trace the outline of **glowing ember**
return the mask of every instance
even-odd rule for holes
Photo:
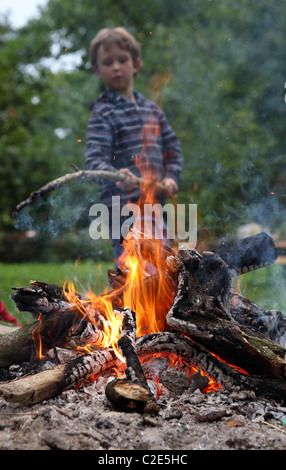
[[[173,353],[165,352],[162,352],[154,354],[146,355],[140,358],[142,364],[146,364],[150,362],[155,359],[160,358],[165,359],[167,364],[167,368],[172,368],[187,373],[190,382],[192,381],[192,377],[199,369],[183,359],[183,358]],[[201,375],[207,377],[209,382],[208,386],[201,391],[205,393],[221,390],[221,385],[219,384],[209,376],[200,370]],[[157,392],[158,396],[163,393],[164,387],[159,382],[158,377],[152,377],[151,375],[150,379],[153,379],[157,384]]]

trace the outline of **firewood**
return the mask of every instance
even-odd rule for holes
[[[35,404],[58,395],[71,386],[78,384],[87,379],[91,376],[98,375],[112,368],[121,366],[121,362],[115,354],[112,348],[100,350],[84,355],[83,355],[64,364],[60,364],[51,369],[45,370],[36,374],[23,377],[7,383],[0,384],[0,393],[7,401],[28,404]]]
[[[271,339],[274,342],[284,347],[286,346],[286,318],[280,311],[273,309],[269,310],[265,310],[244,296],[233,287],[230,291],[230,303],[229,307],[232,316],[241,326],[245,326],[249,329],[256,333],[260,333],[267,338]]]
[[[219,244],[213,251],[216,254],[226,263],[230,271],[233,271],[237,274],[243,274],[253,270],[256,270],[274,263],[278,256],[278,252],[272,239],[265,231],[251,236],[236,240]]]
[[[0,368],[7,368],[11,365],[15,364],[19,364],[26,361],[30,361],[32,353],[34,347],[33,336],[33,332],[38,325],[38,322],[34,322],[34,323],[12,331],[12,332],[0,336]]]
[[[30,287],[12,287],[12,292],[11,297],[14,301],[18,310],[32,313],[35,318],[39,318],[39,314],[45,315],[51,312],[71,310],[74,306],[76,311],[77,300],[78,300],[86,304],[90,303],[90,299],[77,293],[74,293],[74,302],[70,302],[67,298],[68,289],[65,285],[64,287],[37,280],[30,280]]]
[[[150,390],[136,351],[136,324],[134,314],[128,307],[122,310],[123,317],[122,328],[118,345],[126,362],[126,369],[125,371],[126,379],[116,379],[111,382],[109,382],[106,388],[106,396],[113,404],[120,407],[129,405],[131,401],[137,408],[137,409],[146,413],[158,413],[158,408],[155,397],[152,394]]]
[[[285,381],[285,356],[286,350],[272,341],[253,332],[247,328],[241,326],[232,318],[229,307],[231,282],[227,264],[219,256],[212,253],[206,253],[201,255],[193,250],[183,263],[178,274],[178,289],[172,305],[166,317],[167,324],[177,331],[184,332],[193,340],[202,345],[211,352],[221,357],[229,363],[238,365],[250,373],[273,376]]]
[[[138,356],[143,364],[145,359],[154,355],[164,352],[168,354],[173,353],[182,359],[184,363],[198,368],[210,378],[214,380],[226,390],[231,390],[235,385],[249,391],[255,392],[256,396],[261,398],[272,399],[280,403],[286,404],[286,381],[274,377],[256,374],[249,375],[243,372],[234,365],[229,364],[213,355],[201,345],[192,341],[192,340],[178,332],[172,331],[166,331],[155,333],[138,338],[136,342]],[[192,380],[190,383],[190,390],[192,390]]]
[[[105,391],[106,395],[110,402],[118,408],[124,410],[128,409],[128,408],[131,403],[134,404],[137,409],[145,409],[146,405],[150,400],[150,395],[147,389],[137,384],[127,380],[123,379],[116,378],[108,383]]]
[[[37,321],[4,335],[0,335],[0,368],[6,368],[11,365],[18,364],[25,362],[33,362],[37,357],[37,339],[41,344],[41,352],[43,356],[47,354],[50,349],[57,346],[62,347],[72,345],[82,347],[94,343],[100,344],[104,336],[103,331],[98,329],[93,325],[87,322],[77,322],[75,327],[74,316],[74,312],[62,312],[61,316],[57,312],[43,318],[41,321]]]
[[[236,273],[258,268],[276,260],[276,251],[272,241],[266,234],[253,238],[249,237],[234,245],[238,253],[233,259],[228,257],[226,246],[210,252],[199,253],[195,250],[184,249],[174,252],[163,244],[158,247],[162,253],[163,270],[155,274],[143,271],[144,290],[152,292],[160,283],[163,275],[174,298],[172,305],[167,307],[164,298],[158,301],[157,310],[162,310],[164,330],[173,330],[145,336],[136,340],[136,313],[127,308],[123,309],[122,300],[129,268],[128,263],[122,266],[122,271],[109,273],[116,288],[109,296],[113,303],[114,313],[122,317],[122,329],[118,345],[126,362],[126,379],[117,379],[109,383],[105,393],[115,406],[133,402],[138,410],[156,412],[157,404],[149,389],[141,362],[144,355],[153,351],[161,352],[162,348],[182,356],[184,360],[197,367],[227,389],[237,385],[256,392],[258,396],[268,397],[285,402],[286,349],[261,333],[269,334],[269,328],[249,328],[243,317],[248,318],[251,311],[257,319],[261,312],[259,308],[232,289],[231,277]],[[9,364],[8,355],[17,363],[34,358],[33,339],[37,333],[41,338],[44,353],[55,347],[66,347],[73,339],[80,345],[99,340],[103,334],[101,327],[103,313],[97,310],[90,299],[74,294],[73,300],[69,300],[64,288],[33,280],[29,288],[16,288],[12,296],[19,310],[31,311],[38,321],[17,331],[0,341],[0,363]],[[107,364],[104,349],[88,355],[68,359],[68,363],[60,364],[43,376],[42,372],[17,381],[14,398],[10,384],[0,385],[4,395],[16,400],[42,400],[44,396],[53,396],[70,385],[97,372],[98,368],[97,359],[93,360],[93,354],[103,353],[103,364]],[[125,247],[135,254],[142,263],[148,261],[156,266],[158,243],[149,238],[140,238],[138,231],[132,231]],[[133,295],[141,296],[140,285],[133,287]],[[19,343],[16,355],[12,350],[14,341]],[[32,389],[27,384],[32,379]],[[48,385],[44,392],[45,380]],[[64,361],[66,354],[60,355]],[[244,368],[245,373],[237,368]]]
[[[66,346],[73,340],[72,333],[77,325],[80,346],[82,342],[81,334],[82,336],[87,329],[86,339],[87,343],[91,342],[91,338],[98,337],[98,331],[94,330],[90,332],[90,325],[86,322],[79,320],[74,311],[67,310],[60,313],[58,311],[49,313],[49,315],[44,316],[39,320],[14,331],[9,334],[0,336],[0,367],[8,367],[13,364],[19,364],[26,361],[32,362],[36,359],[37,353],[37,338],[40,340],[42,353],[44,356],[53,346]],[[94,333],[94,336],[90,333]]]
[[[205,374],[210,377],[225,388],[230,389],[235,384],[241,383],[241,373],[226,363],[221,361],[199,344],[192,341],[187,337],[176,331],[166,331],[145,335],[136,339],[136,345],[137,353],[144,368],[145,361],[161,353],[172,354],[181,358],[185,364],[198,368]]]
[[[35,341],[40,340],[42,356],[44,355],[52,348],[56,346],[64,347],[72,343],[78,346],[84,346],[88,344],[101,344],[104,338],[104,333],[102,327],[102,316],[99,312],[89,309],[90,300],[75,293],[76,297],[86,302],[87,311],[92,318],[84,317],[77,305],[66,300],[63,288],[50,284],[38,281],[31,281],[31,286],[24,288],[15,288],[12,297],[16,304],[19,311],[29,311],[39,320],[23,327],[8,334],[0,336],[0,367],[8,367],[13,364],[19,364],[26,361],[32,361],[36,358],[37,354]]]

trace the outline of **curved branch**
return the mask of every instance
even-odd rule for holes
[[[109,171],[91,170],[78,170],[73,173],[69,173],[56,179],[49,182],[38,190],[32,192],[28,198],[19,204],[17,206],[13,212],[13,217],[16,217],[21,210],[28,205],[32,204],[35,200],[47,193],[57,189],[66,184],[72,181],[82,179],[104,179],[116,182],[117,181],[124,181],[126,177],[124,174]]]
[[[66,184],[72,181],[77,180],[108,180],[113,182],[124,181],[126,178],[126,174],[114,171],[96,170],[81,170],[73,165],[76,170],[74,173],[69,173],[49,182],[38,190],[32,192],[28,198],[17,205],[12,214],[15,218],[21,210],[28,205],[32,204],[34,200],[35,200],[47,193],[57,189]],[[155,190],[159,192],[165,190],[162,184],[158,182],[155,182]],[[136,176],[136,184],[148,184],[148,181]],[[153,179],[149,181],[153,184]]]

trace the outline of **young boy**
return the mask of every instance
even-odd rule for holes
[[[90,43],[90,56],[93,69],[99,78],[105,83],[107,90],[99,96],[93,104],[93,108],[88,124],[86,150],[86,168],[90,170],[99,170],[118,171],[127,174],[124,182],[112,183],[108,181],[100,181],[101,203],[112,209],[112,196],[120,196],[120,207],[129,202],[136,203],[140,196],[140,189],[136,182],[136,177],[154,178],[161,183],[164,189],[162,194],[158,194],[157,201],[163,204],[164,198],[173,196],[177,193],[183,164],[183,158],[180,143],[161,110],[157,105],[134,90],[134,78],[141,67],[140,46],[132,35],[122,27],[102,29]],[[119,239],[112,239],[115,261],[122,252]]]

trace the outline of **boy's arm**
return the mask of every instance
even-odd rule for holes
[[[161,131],[163,146],[164,172],[164,177],[161,182],[165,187],[166,196],[171,197],[175,195],[178,191],[179,184],[184,162],[181,146],[180,142],[177,137],[173,130],[169,124],[163,112],[161,112]]]

